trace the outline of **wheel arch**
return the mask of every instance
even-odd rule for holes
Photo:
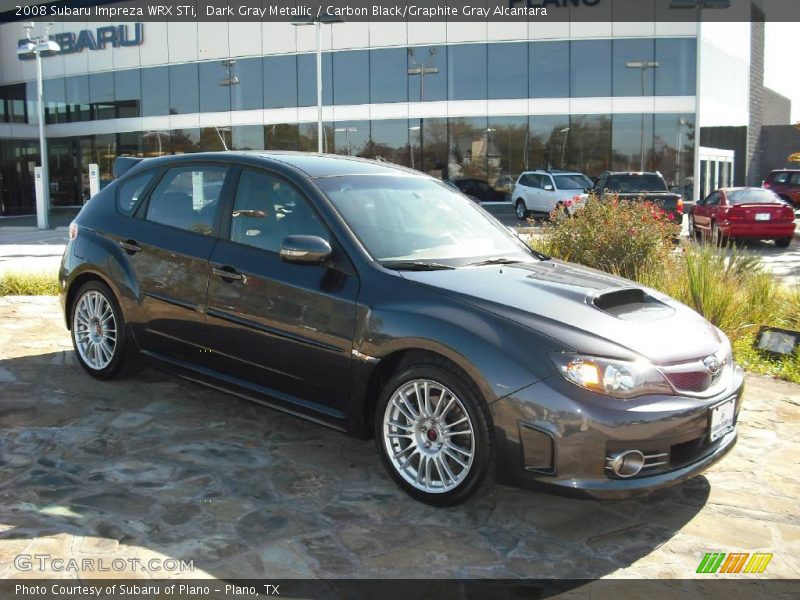
[[[68,285],[64,307],[66,326],[68,330],[71,330],[71,316],[73,305],[82,286],[91,281],[97,281],[104,284],[109,287],[114,295],[117,302],[119,303],[118,293],[113,284],[109,279],[97,271],[93,270],[85,270],[73,278]]]

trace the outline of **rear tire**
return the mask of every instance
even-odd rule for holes
[[[140,365],[136,350],[129,341],[122,312],[112,290],[105,284],[99,281],[89,281],[81,286],[70,309],[71,337],[76,358],[83,369],[93,377],[102,380],[122,378],[137,369]]]
[[[788,248],[791,242],[791,237],[787,237],[785,238],[780,238],[775,240],[775,243],[777,247],[782,248]]]
[[[516,217],[520,220],[524,220],[528,218],[529,212],[523,200],[518,198],[515,204],[515,211]]]
[[[400,488],[414,499],[435,506],[451,506],[464,502],[479,489],[494,459],[494,444],[488,408],[477,386],[457,367],[445,359],[421,358],[402,363],[382,390],[376,407],[374,425],[376,444],[381,460],[389,475]]]

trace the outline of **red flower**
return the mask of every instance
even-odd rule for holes
[[[673,221],[674,219],[674,215],[671,213],[667,214],[668,221]]]

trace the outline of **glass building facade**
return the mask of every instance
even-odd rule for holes
[[[697,93],[697,37],[644,37],[442,44],[330,51],[323,54],[323,103],[326,108],[324,148],[327,152],[382,159],[446,178],[473,176],[505,188],[526,168],[576,169],[592,177],[607,169],[659,169],[671,185],[682,190],[693,174],[695,150],[695,113],[691,105]],[[216,150],[316,150],[316,65],[314,53],[296,53],[106,70],[44,80],[45,119],[48,127],[52,201],[53,205],[78,205],[86,198],[88,163],[98,162],[103,182],[109,181],[114,157],[121,155],[145,156]],[[36,139],[0,140],[0,211],[6,215],[33,212],[33,166],[39,161]],[[0,86],[0,124],[37,124],[34,81]],[[659,67],[646,72],[626,66],[630,61],[656,61]],[[173,126],[179,116],[191,117],[198,126]]]

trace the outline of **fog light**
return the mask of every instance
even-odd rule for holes
[[[610,465],[615,475],[622,478],[627,478],[635,476],[640,472],[644,465],[644,457],[643,453],[637,450],[631,450],[617,454],[611,458]]]

